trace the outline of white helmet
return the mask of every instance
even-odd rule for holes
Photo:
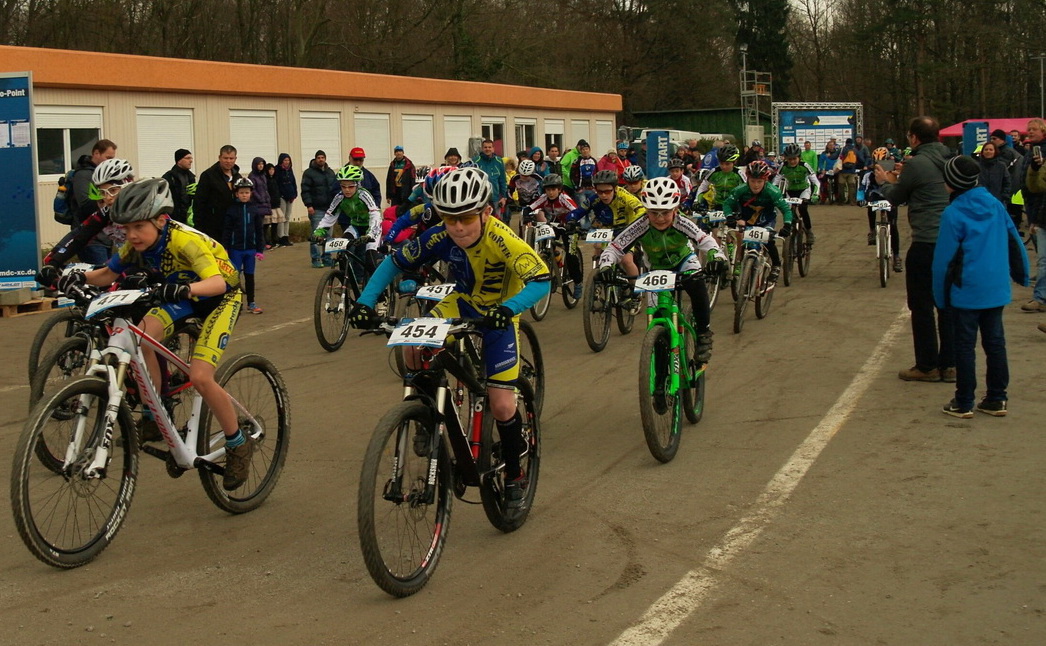
[[[677,207],[681,201],[681,192],[675,181],[666,177],[658,177],[647,181],[641,194],[644,207],[649,210],[668,210]]]
[[[92,177],[92,182],[96,187],[108,183],[121,184],[129,181],[133,181],[134,170],[130,163],[123,159],[113,158],[104,161],[95,168]]]
[[[630,165],[623,170],[622,179],[627,182],[634,182],[643,180],[645,176],[643,169],[637,165]]]
[[[478,168],[458,168],[445,174],[436,185],[433,191],[432,203],[439,214],[458,215],[478,210],[487,205],[491,196],[491,187],[487,174]]]
[[[522,176],[528,176],[533,175],[536,169],[536,165],[535,162],[529,159],[525,159],[519,162],[518,169],[518,174]]]

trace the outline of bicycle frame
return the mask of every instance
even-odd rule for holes
[[[129,368],[137,388],[139,400],[152,414],[163,437],[169,448],[169,454],[179,468],[186,469],[205,468],[220,475],[225,470],[214,462],[224,456],[225,450],[223,442],[216,450],[201,456],[196,450],[203,404],[203,397],[198,393],[194,396],[184,441],[177,431],[150,377],[141,348],[143,343],[157,353],[157,358],[172,365],[188,377],[190,367],[179,357],[125,318],[117,316],[108,328],[109,336],[108,346],[101,350],[92,350],[92,364],[86,375],[101,377],[107,381],[109,401],[105,414],[105,428],[102,446],[85,472],[88,477],[104,477],[118,412],[125,395],[123,385]],[[66,453],[64,468],[68,468],[79,453],[79,449],[86,438],[86,418],[81,417],[77,422]],[[230,396],[233,405],[250,423],[253,428],[251,435],[257,439],[262,433],[261,424],[234,398]],[[163,395],[169,396],[190,388],[192,384],[188,381]],[[149,454],[166,457],[161,450],[155,450]]]
[[[685,375],[687,383],[683,384],[683,370],[682,366],[687,364],[679,359],[684,345],[684,336],[687,331],[696,339],[697,335],[696,329],[685,319],[680,327],[679,316],[680,309],[678,301],[681,288],[677,285],[673,291],[665,291],[657,292],[656,304],[652,303],[648,304],[646,310],[648,321],[648,330],[658,325],[662,325],[668,329],[671,341],[673,367],[671,377],[669,394],[673,396],[677,395],[682,387],[691,387],[695,377],[691,375]],[[651,382],[650,387],[653,393],[655,385]]]

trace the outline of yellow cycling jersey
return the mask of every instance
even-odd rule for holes
[[[136,267],[160,272],[167,283],[191,283],[221,274],[230,290],[239,286],[239,274],[232,265],[224,247],[208,236],[192,228],[169,219],[160,232],[158,242],[145,252],[138,252],[127,241],[109,261],[108,268],[119,274]]]
[[[493,216],[487,216],[480,239],[469,248],[461,248],[449,237],[443,224],[427,229],[422,235],[403,244],[393,255],[393,261],[401,270],[412,271],[438,260],[445,260],[450,266],[450,272],[456,283],[456,292],[478,311],[483,312],[518,294],[529,281],[550,280],[549,270],[533,249],[521,239],[506,225]]]
[[[645,216],[646,210],[641,201],[622,187],[615,187],[615,197],[608,206],[598,199],[593,199],[587,208],[581,207],[572,212],[568,218],[573,221],[581,220],[590,211],[594,221],[594,226],[605,228],[611,227],[616,231],[620,231],[639,218]]]

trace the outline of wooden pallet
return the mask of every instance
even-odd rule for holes
[[[44,298],[32,300],[16,305],[4,305],[0,306],[0,318],[9,318],[31,314],[52,312],[57,306],[57,299],[51,298]]]

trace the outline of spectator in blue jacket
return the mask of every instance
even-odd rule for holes
[[[826,145],[825,149],[818,157],[818,176],[821,182],[821,191],[820,189],[821,202],[827,204],[832,204],[838,200],[838,187],[836,165],[839,159],[839,152],[834,141],[829,141]]]
[[[485,139],[482,143],[482,152],[473,160],[478,167],[486,173],[492,186],[491,202],[495,207],[495,214],[501,219],[508,197],[507,181],[504,163],[495,153],[494,142],[490,139]]]
[[[264,259],[265,244],[263,224],[264,217],[258,213],[256,205],[252,201],[254,182],[248,178],[241,178],[234,181],[235,200],[226,211],[222,228],[222,246],[226,249],[233,267],[242,273],[244,278],[244,289],[248,303],[247,308],[251,313],[260,314],[263,310],[255,303],[255,273],[256,261]]]
[[[275,175],[281,198],[281,208],[284,218],[282,222],[278,223],[277,232],[277,240],[280,246],[293,246],[289,238],[289,223],[291,219],[292,204],[298,198],[298,189],[290,155],[282,152],[278,158]]]
[[[939,232],[932,263],[934,300],[939,308],[950,308],[954,323],[956,366],[956,396],[942,409],[945,414],[961,418],[973,418],[976,383],[975,347],[979,329],[986,358],[986,396],[976,405],[976,410],[994,416],[1004,416],[1007,412],[1008,365],[1002,317],[1003,309],[1011,300],[1010,279],[1026,287],[1029,282],[1029,265],[1024,246],[1016,229],[1004,206],[983,187],[977,186],[981,166],[969,155],[950,158],[944,165],[944,179],[951,201],[941,215]]]

